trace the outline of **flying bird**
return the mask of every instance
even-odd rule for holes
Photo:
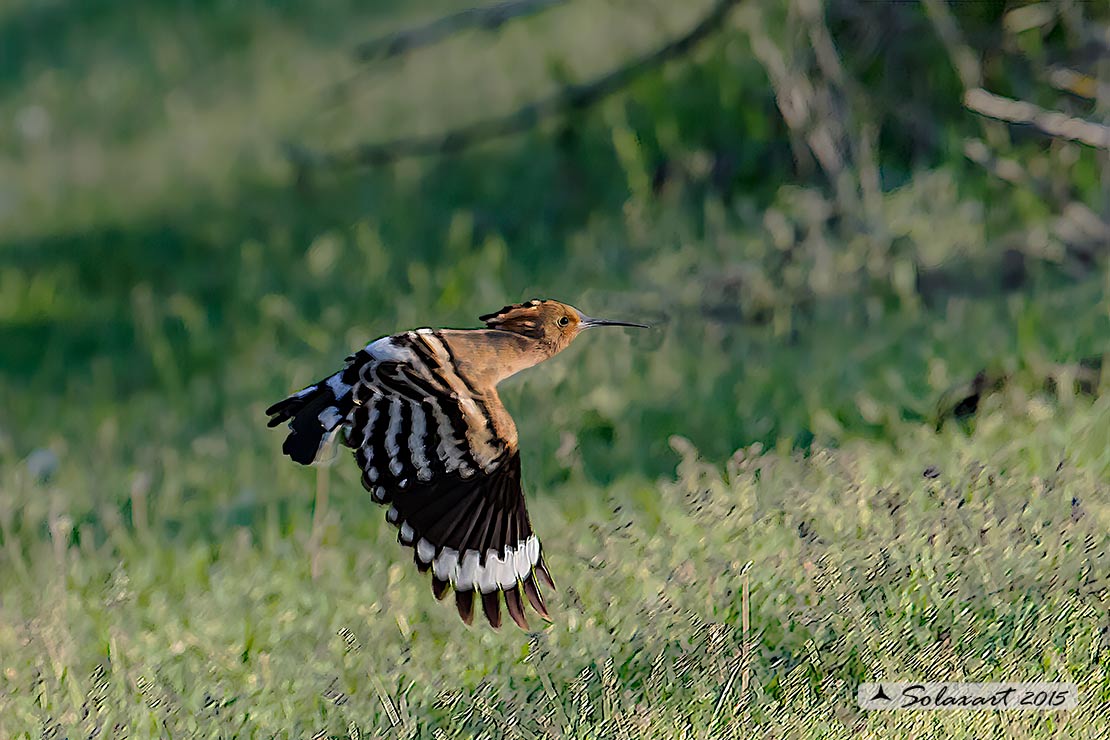
[[[480,317],[485,329],[418,329],[377,339],[347,358],[345,368],[267,408],[270,428],[288,420],[290,431],[281,449],[294,461],[307,465],[323,459],[330,439],[335,435],[354,452],[363,485],[376,503],[389,507],[385,518],[398,529],[398,542],[413,549],[414,562],[422,572],[432,571],[432,593],[442,601],[453,588],[458,611],[465,623],[472,624],[475,592],[479,595],[485,617],[494,628],[500,627],[502,598],[513,621],[526,630],[525,599],[544,620],[550,620],[538,580],[555,589],[528,515],[522,491],[517,429],[495,390],[499,382],[562,351],[585,329],[601,326],[649,327],[641,324],[592,318],[569,305],[552,300],[530,300]]]

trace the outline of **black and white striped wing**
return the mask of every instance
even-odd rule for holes
[[[282,450],[298,463],[309,464],[319,461],[333,433],[341,433],[343,442],[353,449],[365,486],[375,501],[390,507],[386,518],[399,529],[399,542],[414,549],[414,558],[421,571],[432,570],[433,593],[441,600],[452,586],[460,614],[468,623],[472,620],[474,593],[480,594],[484,613],[492,625],[499,626],[501,598],[515,622],[526,629],[522,594],[542,617],[549,618],[536,578],[554,587],[528,517],[520,483],[520,460],[514,443],[496,434],[491,406],[500,402],[477,391],[459,370],[448,342],[437,332],[425,329],[376,340],[348,358],[344,369],[267,408],[271,426],[288,421],[291,429]]]
[[[545,620],[549,618],[537,579],[555,588],[544,561],[540,544],[531,527],[521,488],[519,454],[514,451],[504,458],[492,473],[443,479],[418,484],[393,498],[386,518],[399,529],[399,542],[414,549],[414,559],[420,571],[432,571],[432,589],[437,598],[444,599],[450,587],[456,592],[456,604],[461,617],[468,623],[472,622],[474,594],[479,594],[485,616],[493,627],[499,627],[501,622],[500,605],[502,598],[511,617],[523,630],[528,628],[524,612],[524,597]]]
[[[487,402],[460,374],[448,344],[429,328],[378,340],[351,357],[343,375],[353,383],[352,396],[354,406],[345,423],[346,443],[356,450],[360,467],[365,471],[364,482],[377,501],[384,503],[391,490],[403,489],[419,481],[426,482],[446,474],[467,478],[476,474],[494,472],[510,445],[496,434]]]
[[[484,612],[491,625],[499,627],[501,598],[515,622],[526,629],[522,596],[546,619],[548,615],[536,578],[553,586],[527,513],[521,487],[519,455],[512,445],[495,434],[489,401],[474,390],[457,370],[448,344],[430,330],[421,330],[376,341],[354,356],[344,373],[353,380],[353,406],[344,426],[345,443],[354,449],[364,485],[376,501],[390,507],[386,518],[399,529],[399,542],[414,549],[414,560],[422,571],[432,570],[433,593],[442,600],[451,586],[455,590],[458,609],[465,622],[472,621],[474,593],[480,594]]]

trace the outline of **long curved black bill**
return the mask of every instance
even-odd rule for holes
[[[653,327],[648,325],[639,323],[627,322],[595,318],[580,314],[580,320],[583,328],[590,328],[598,326],[619,326],[641,328],[649,329]]]

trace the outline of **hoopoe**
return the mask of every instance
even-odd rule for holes
[[[291,431],[283,443],[283,452],[298,463],[309,465],[321,459],[334,433],[353,451],[365,486],[376,503],[389,506],[386,518],[399,530],[398,541],[414,550],[414,560],[421,572],[432,571],[432,591],[441,601],[453,587],[458,613],[467,624],[472,623],[474,592],[479,592],[485,617],[494,628],[500,627],[502,597],[513,621],[527,630],[522,594],[541,617],[550,620],[537,578],[554,590],[539,541],[533,531],[523,498],[517,428],[495,391],[498,383],[561,352],[585,329],[598,326],[648,327],[642,324],[591,318],[569,305],[551,300],[533,300],[479,317],[486,329],[419,329],[377,339],[347,358],[345,368],[267,408],[270,428],[288,420]]]

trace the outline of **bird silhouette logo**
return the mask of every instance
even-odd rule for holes
[[[432,593],[441,600],[453,589],[459,614],[466,623],[472,623],[474,593],[479,593],[485,617],[494,628],[500,627],[502,598],[514,623],[528,630],[523,599],[545,620],[550,620],[538,582],[555,589],[529,518],[522,491],[517,429],[495,390],[499,382],[562,351],[585,329],[603,326],[648,327],[642,324],[593,318],[565,303],[539,299],[508,306],[480,318],[485,329],[419,329],[379,338],[347,358],[345,368],[267,408],[271,428],[286,421],[291,429],[281,449],[294,461],[306,465],[323,460],[329,440],[336,436],[354,452],[363,484],[377,504],[389,507],[385,518],[398,529],[398,542],[413,549],[413,559],[421,572],[432,571]]]

